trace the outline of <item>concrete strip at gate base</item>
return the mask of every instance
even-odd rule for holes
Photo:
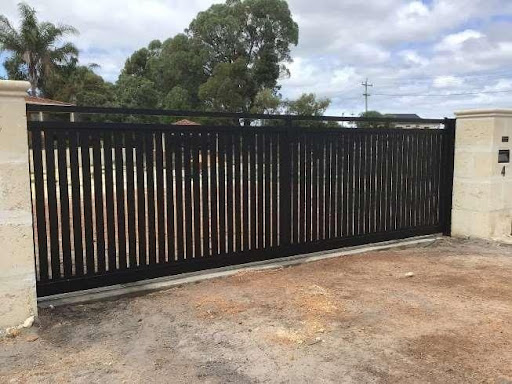
[[[454,172],[453,204],[452,211],[452,236],[479,238],[489,240],[496,240],[508,243],[512,242],[512,168],[510,162],[499,163],[499,151],[512,151],[512,109],[494,109],[490,110],[473,110],[457,112]]]
[[[34,261],[34,252],[29,173],[25,95],[31,84],[24,81],[10,81],[0,80],[0,334],[5,328],[21,326],[28,318],[37,315],[36,284]]]
[[[139,295],[156,291],[163,290],[177,286],[218,278],[230,276],[247,271],[256,271],[291,266],[344,256],[402,247],[412,247],[422,244],[432,243],[442,238],[441,234],[422,236],[400,240],[395,240],[340,249],[313,253],[244,264],[179,275],[165,277],[87,290],[47,296],[38,299],[38,305],[42,308],[47,308],[51,306],[57,306],[86,303],[117,298],[130,295]]]

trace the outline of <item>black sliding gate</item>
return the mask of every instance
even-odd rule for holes
[[[103,108],[28,106],[28,112],[62,112],[124,114],[138,115],[143,114],[233,119],[272,119],[274,125],[221,126],[217,125],[187,126],[153,123],[29,121],[29,137],[38,295],[42,296],[192,271],[360,244],[442,232],[449,233],[453,166],[454,120],[414,120],[415,124],[430,124],[430,129],[403,129],[378,126],[380,122],[370,119],[318,118],[304,126],[304,118],[285,116],[266,116],[164,111],[120,110]],[[325,124],[326,120],[343,122],[338,128]],[[354,128],[354,122],[366,122],[369,128]]]

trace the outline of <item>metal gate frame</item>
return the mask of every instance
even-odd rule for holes
[[[28,121],[31,154],[36,260],[38,296],[42,296],[300,254],[435,233],[450,235],[455,127],[455,119],[380,119],[294,116],[86,107],[27,105],[27,113],[96,115],[105,115],[107,121],[123,115],[142,116],[179,116],[241,120],[269,120],[274,125],[242,126],[209,125],[188,127],[159,123]],[[327,126],[330,121],[374,124],[407,123],[444,125],[444,129],[348,128]],[[410,209],[411,219],[396,213]],[[437,197],[427,196],[429,188],[436,189]],[[404,201],[398,201],[404,190],[407,196]],[[364,202],[363,207],[355,212],[358,202]],[[388,215],[384,224],[380,217]],[[166,193],[169,184],[172,194]]]

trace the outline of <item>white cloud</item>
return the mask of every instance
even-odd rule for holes
[[[411,50],[407,50],[405,51],[401,51],[399,54],[403,59],[406,64],[411,65],[416,65],[423,66],[427,65],[430,61],[426,58],[421,56],[416,52]]]
[[[464,80],[460,78],[453,76],[438,76],[434,78],[433,83],[433,87],[436,88],[444,88],[457,87],[461,86],[464,82]]]
[[[460,48],[464,43],[473,39],[479,39],[485,37],[481,32],[474,30],[469,29],[464,31],[457,33],[452,34],[445,37],[443,39],[440,43],[435,46],[435,49],[441,51],[447,51],[456,50]]]
[[[512,94],[507,93],[436,98],[430,97],[384,97],[376,94],[404,95],[409,94],[458,93],[497,88],[506,90],[512,75],[512,21],[512,0],[365,0],[324,0],[313,3],[309,0],[288,0],[294,19],[299,23],[299,46],[291,50],[295,61],[289,65],[291,78],[280,80],[284,97],[295,97],[306,91],[332,98],[333,103],[329,113],[358,114],[364,106],[360,82],[367,77],[374,85],[369,107],[386,112],[406,112],[435,117],[449,115],[456,109],[484,106],[512,106]],[[127,57],[135,50],[146,45],[153,39],[166,39],[184,30],[199,11],[207,9],[215,0],[106,0],[102,1],[80,0],[28,0],[37,10],[41,20],[74,25],[82,33],[73,40],[81,50],[81,60],[84,64],[94,62],[102,66],[98,72],[114,82]],[[17,20],[16,4],[20,0],[2,0],[2,13],[12,20]]]

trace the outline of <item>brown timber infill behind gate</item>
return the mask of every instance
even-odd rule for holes
[[[442,232],[449,235],[453,170],[454,120],[414,120],[421,124],[439,124],[436,129],[353,128],[355,120],[378,125],[376,120],[332,117],[312,118],[308,127],[302,127],[303,117],[73,107],[27,106],[28,112],[59,112],[100,113],[118,117],[122,114],[184,116],[239,119],[268,119],[285,121],[271,126],[183,126],[155,123],[28,121],[38,295],[42,296],[218,267],[361,244]],[[345,127],[328,127],[324,121],[342,121]],[[386,119],[387,127],[394,120]]]

